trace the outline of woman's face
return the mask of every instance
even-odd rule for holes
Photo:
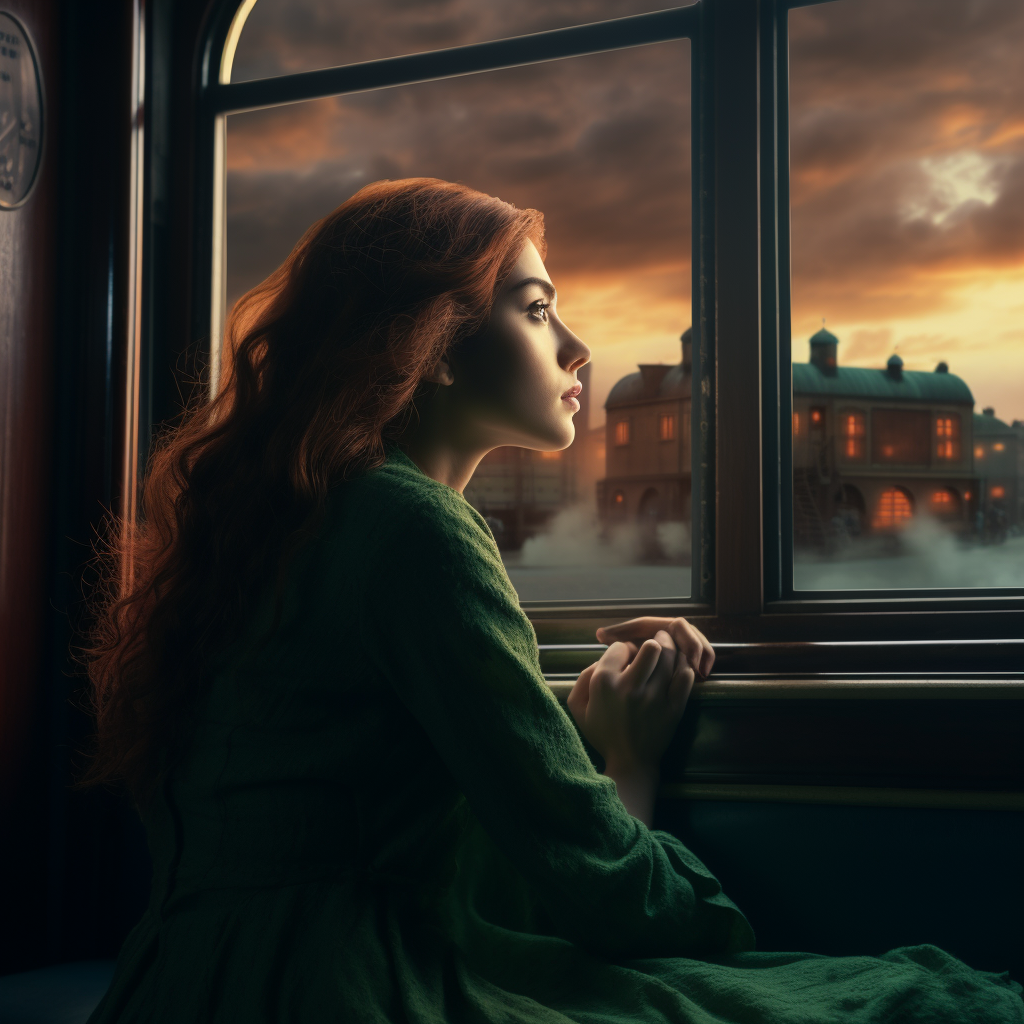
[[[591,351],[558,317],[555,291],[535,245],[528,241],[512,271],[496,295],[487,327],[451,354],[450,367],[453,378],[446,397],[461,408],[467,430],[479,437],[481,446],[513,445],[538,450],[560,450],[572,443],[575,432],[572,418],[581,406],[574,396],[581,390],[575,372],[590,359]]]

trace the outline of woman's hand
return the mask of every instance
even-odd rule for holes
[[[637,618],[612,626],[599,628],[595,634],[600,643],[611,644],[617,641],[640,643],[655,636],[658,631],[663,630],[671,636],[680,655],[680,661],[688,664],[699,677],[708,678],[715,660],[715,651],[705,636],[683,617],[671,618],[647,616]]]
[[[568,707],[583,734],[605,759],[608,774],[657,775],[661,759],[673,736],[684,709],[694,678],[694,672],[684,660],[677,659],[674,641],[665,630],[659,630],[652,639],[647,640],[638,648],[632,642],[613,642],[599,660],[581,673],[568,698]]]

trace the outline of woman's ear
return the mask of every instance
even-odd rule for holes
[[[433,369],[425,375],[423,379],[446,385],[451,385],[454,381],[454,377],[450,363],[446,360],[442,358]]]

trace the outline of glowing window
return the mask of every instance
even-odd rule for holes
[[[936,455],[939,460],[956,461],[960,458],[960,417],[950,414],[939,416],[936,421]]]
[[[824,409],[820,408],[813,408],[810,412],[810,420],[812,427],[821,428],[824,422]]]
[[[984,450],[983,446],[975,446],[974,452],[975,458],[983,458],[984,454]]]
[[[1005,450],[1005,446],[1002,442],[998,442],[993,445],[993,450],[1001,452]]]
[[[620,491],[615,491],[613,499],[615,506],[623,506],[625,502],[625,497],[624,492]]]
[[[676,436],[676,419],[675,415],[668,414],[659,416],[659,439],[663,441],[674,440]]]
[[[905,526],[913,516],[913,507],[909,494],[901,488],[891,487],[883,491],[880,497],[872,521],[872,526],[876,529],[896,529]]]
[[[794,436],[798,436],[800,433],[800,412],[793,412],[793,432]]]
[[[844,458],[848,461],[863,461],[866,453],[866,417],[864,413],[855,411],[841,413],[840,420],[840,425],[842,440],[842,451]]]
[[[968,502],[971,498],[971,492],[968,490],[964,492],[964,500]]]
[[[1002,499],[1005,495],[1005,488],[1000,485],[994,485],[990,491],[990,496],[994,499]]]
[[[956,491],[951,488],[940,488],[931,493],[930,499],[931,511],[938,516],[954,516],[960,512],[960,500]],[[969,498],[969,493],[964,496]]]
[[[615,425],[615,444],[621,446],[629,444],[630,440],[630,425],[628,420],[620,420]]]

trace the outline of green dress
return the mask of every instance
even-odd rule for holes
[[[646,827],[624,809],[611,780],[594,770],[574,725],[543,682],[533,628],[522,612],[485,521],[458,492],[428,477],[395,448],[383,466],[336,488],[320,538],[295,561],[280,624],[269,640],[240,646],[214,678],[189,757],[171,776],[144,815],[155,870],[150,906],[123,946],[113,983],[89,1024],[379,1024],[605,1024],[668,1023],[1024,1022],[1020,988],[1003,976],[975,972],[934,946],[911,947],[877,957],[830,958],[812,954],[755,952],[750,926],[704,865],[675,837]]]

